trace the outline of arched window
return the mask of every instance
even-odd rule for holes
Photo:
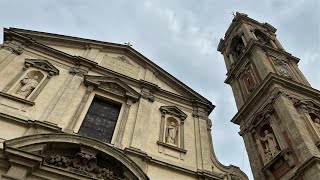
[[[237,36],[235,36],[232,40],[230,46],[230,53],[233,57],[233,59],[237,60],[242,53],[244,52],[245,46],[245,45],[241,37]]]

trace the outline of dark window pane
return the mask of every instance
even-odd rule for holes
[[[115,127],[119,114],[121,106],[110,103],[97,98],[94,98],[79,131],[79,134],[89,137],[97,139],[104,142],[110,143],[112,138],[112,137]]]

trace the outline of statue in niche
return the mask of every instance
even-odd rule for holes
[[[314,119],[314,124],[316,128],[316,129],[320,134],[320,119],[318,117]]]
[[[286,77],[291,78],[291,74],[290,73],[287,69],[283,64],[277,64],[276,66],[278,73],[282,76]]]
[[[169,122],[166,129],[166,133],[165,135],[166,139],[166,143],[167,143],[171,144],[176,145],[177,139],[177,135],[178,129],[174,122]]]
[[[263,137],[259,137],[260,141],[261,141],[264,148],[265,158],[267,162],[271,160],[272,158],[276,156],[279,151],[279,147],[276,140],[275,136],[270,132],[267,130],[264,131],[265,136]]]
[[[21,80],[20,82],[22,85],[22,87],[18,90],[16,94],[25,98],[27,98],[36,87],[39,83],[38,80],[38,76],[35,76],[32,78],[27,77]]]
[[[236,58],[239,56],[240,56],[240,55],[243,51],[244,50],[244,46],[240,41],[236,46],[235,48]]]

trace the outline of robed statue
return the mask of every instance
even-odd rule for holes
[[[22,87],[18,90],[16,94],[25,98],[27,98],[31,93],[37,86],[39,84],[38,80],[38,76],[34,76],[33,78],[27,77],[21,80],[20,82],[22,85]]]
[[[176,145],[177,139],[178,128],[175,124],[174,122],[169,122],[166,129],[166,133],[165,135],[166,139],[166,143],[167,143],[171,144]]]

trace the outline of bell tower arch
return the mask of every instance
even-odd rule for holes
[[[232,88],[238,110],[237,114],[233,117],[232,122],[240,126],[240,130],[239,134],[243,137],[245,144],[254,178],[267,180],[278,179],[318,179],[320,176],[320,153],[319,149],[320,145],[320,113],[319,101],[320,92],[312,88],[298,67],[299,59],[286,51],[276,37],[276,28],[267,23],[262,23],[250,18],[245,14],[237,12],[223,39],[221,39],[218,48],[224,58],[227,70],[227,76],[225,83],[229,84]]]

